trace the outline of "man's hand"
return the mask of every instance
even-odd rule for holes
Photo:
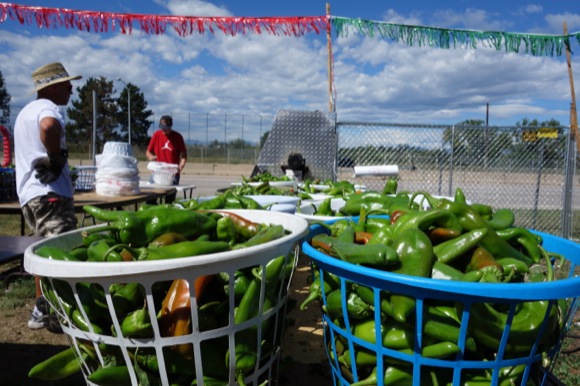
[[[37,160],[34,164],[34,168],[36,172],[35,176],[40,182],[44,184],[48,184],[56,180],[60,175],[64,166],[66,165],[67,157],[66,151],[62,151],[61,154],[53,154],[49,153],[48,156]]]

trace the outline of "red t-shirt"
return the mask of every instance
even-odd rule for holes
[[[158,162],[162,162],[174,164],[179,164],[181,153],[186,153],[186,148],[182,134],[172,130],[167,136],[162,130],[157,130],[153,135],[149,144],[147,150],[155,154]]]

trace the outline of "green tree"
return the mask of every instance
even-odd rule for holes
[[[228,147],[232,149],[242,149],[251,148],[254,146],[250,143],[242,139],[238,138],[229,142]]]
[[[70,145],[92,144],[93,136],[93,110],[96,109],[96,152],[100,153],[105,142],[121,140],[121,136],[118,121],[118,107],[116,98],[112,98],[113,90],[113,81],[109,81],[104,76],[97,78],[92,77],[88,78],[85,85],[77,88],[76,93],[79,99],[72,100],[72,107],[67,109],[67,115],[70,121],[66,125],[68,148],[74,147]],[[93,90],[96,95],[95,105],[93,108]],[[79,151],[90,151],[90,149],[79,149]]]
[[[10,111],[10,105],[11,95],[7,92],[6,84],[1,71],[0,72],[0,113],[1,111],[0,118],[0,124],[6,125],[9,121]]]
[[[265,131],[260,138],[260,148],[261,150],[264,146],[265,142],[266,142],[268,137],[270,133],[270,131]]]
[[[154,113],[150,110],[146,110],[148,105],[143,94],[138,87],[129,82],[123,89],[117,101],[119,108],[117,119],[121,127],[121,139],[128,143],[128,97],[130,94],[131,129],[131,143],[140,146],[147,146],[149,139],[147,133],[152,123],[149,119]]]

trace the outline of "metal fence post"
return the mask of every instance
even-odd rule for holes
[[[563,200],[562,211],[562,237],[567,238],[572,238],[572,226],[573,214],[572,205],[574,181],[574,173],[576,162],[576,147],[572,135],[566,135],[566,146],[565,167],[564,176],[565,176],[562,202]]]
[[[452,129],[451,142],[450,167],[449,165],[449,180],[448,195],[450,196],[452,195],[453,179],[453,167],[454,163],[455,139],[455,127],[454,125],[450,128]]]

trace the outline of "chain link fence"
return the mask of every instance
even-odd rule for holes
[[[183,135],[188,145],[189,162],[241,164],[275,164],[271,172],[281,174],[279,165],[285,162],[290,150],[303,153],[312,170],[324,171],[320,178],[344,179],[364,184],[370,189],[381,189],[386,179],[379,177],[354,178],[353,166],[380,165],[397,165],[399,169],[399,190],[415,192],[421,190],[438,195],[453,196],[457,187],[462,188],[469,201],[490,204],[495,208],[510,208],[516,212],[516,225],[547,232],[567,238],[580,239],[580,201],[576,178],[576,146],[567,127],[546,128],[526,127],[485,127],[354,122],[339,122],[335,114],[281,110],[276,117],[265,114],[248,115],[244,114],[172,113],[175,128]],[[78,146],[71,156],[80,159],[92,160],[90,140]],[[137,158],[144,160],[145,148],[134,146],[133,150]],[[261,148],[261,143],[267,133],[271,137]]]
[[[456,188],[461,188],[469,201],[488,204],[496,208],[510,208],[516,212],[516,225],[570,238],[580,239],[580,227],[576,216],[580,203],[575,179],[576,163],[575,143],[571,141],[569,128],[487,127],[425,125],[348,122],[338,122],[337,177],[364,184],[371,189],[381,189],[386,178],[377,177],[353,178],[353,165],[397,165],[399,169],[399,191],[425,191],[435,195],[453,196]]]

